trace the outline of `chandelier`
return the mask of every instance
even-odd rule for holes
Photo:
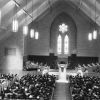
[[[16,15],[13,17],[12,24],[12,30],[13,32],[17,32],[18,30],[18,26],[19,26],[17,18],[17,8],[16,3],[14,7],[16,9],[15,13],[16,11]]]
[[[28,25],[24,25],[26,26],[23,26],[23,34],[26,35],[28,34]],[[27,17],[25,13],[25,22],[27,22]],[[26,1],[26,12],[27,10],[27,0]]]
[[[39,36],[39,32],[33,28],[31,28],[30,31],[30,38],[34,38],[34,39],[38,40]],[[33,10],[33,0],[32,1],[32,12]],[[33,12],[32,14],[32,22],[33,20]],[[37,11],[37,13],[38,13],[38,12]],[[36,25],[36,27],[37,27],[37,26]]]
[[[92,39],[96,40],[97,39],[97,35],[96,22],[96,0],[95,1],[95,15],[94,20],[95,18],[94,28],[93,32],[88,34],[88,40],[91,41]],[[91,13],[90,11],[90,15],[91,17]]]

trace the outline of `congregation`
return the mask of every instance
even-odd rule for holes
[[[54,75],[50,75],[47,73],[42,74],[42,73],[38,75],[27,74],[19,78],[17,74],[0,74],[0,86],[1,84],[0,93],[0,98],[2,99],[6,98],[7,99],[26,99],[43,100],[50,100],[51,96],[52,97],[54,89],[55,89],[55,84],[57,77]],[[93,73],[97,73],[100,65],[99,63],[92,63],[90,64],[78,64],[75,70],[78,70],[76,76],[69,76],[70,84],[70,88],[72,95],[73,100],[99,100],[100,98],[100,92],[99,94],[100,86],[100,78],[96,76],[89,76],[86,72],[88,73],[90,67],[92,69]],[[37,68],[41,71],[46,70],[44,69],[48,67],[47,64],[40,63],[40,65],[38,62],[33,64],[34,63],[29,61],[25,63],[28,65],[23,67],[25,68],[26,67],[27,69],[34,68],[35,65],[39,66]],[[81,75],[80,71],[81,69],[81,73],[82,72],[86,74]]]
[[[78,75],[76,76],[70,76],[70,81],[72,96],[73,100],[100,100],[100,91],[99,93],[100,89],[100,78],[99,77],[91,76],[92,77],[88,76],[83,76],[83,77]]]
[[[9,85],[3,88],[0,92],[1,92],[0,94],[0,98],[3,99],[30,99],[39,100],[37,99],[42,100],[50,100],[51,96],[52,96],[53,90],[55,86],[55,81],[56,77],[53,75],[47,75],[49,74],[43,75],[34,75],[29,74],[22,76],[20,79],[16,78],[15,80],[13,77],[13,81],[11,80]]]
[[[45,67],[49,69],[50,69],[50,67],[47,63],[39,62],[41,63],[37,62],[36,62],[28,60],[29,61],[26,61],[24,66],[24,70],[30,71],[35,70],[42,70],[40,71],[44,70]]]

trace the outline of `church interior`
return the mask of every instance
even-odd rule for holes
[[[0,100],[23,100],[27,99],[38,100],[100,100],[100,1],[98,0],[0,0]]]

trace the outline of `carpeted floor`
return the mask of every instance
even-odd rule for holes
[[[54,93],[53,100],[72,100],[71,97],[70,89],[69,84],[70,83],[56,83],[56,87],[54,91]]]

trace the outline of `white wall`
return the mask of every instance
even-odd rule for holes
[[[43,17],[40,16],[38,20],[38,22],[32,24],[31,27],[36,25],[36,23],[37,23],[38,27],[37,27],[40,34],[39,39],[39,40],[30,39],[29,36],[25,38],[25,53],[24,55],[49,55],[50,51],[51,53],[50,46],[50,28],[53,21],[55,17],[61,13],[61,12],[65,12],[69,14],[72,17],[76,24],[77,28],[77,55],[80,56],[86,56],[91,57],[95,56],[96,57],[100,57],[100,48],[99,41],[100,43],[100,38],[99,36],[97,40],[90,42],[88,40],[88,35],[90,28],[89,30],[90,25],[87,17],[82,13],[78,11],[74,11],[76,10],[66,4],[65,3],[63,4],[60,3],[60,4],[54,6],[52,10],[53,11],[47,11],[45,16]],[[1,41],[0,42],[0,71],[7,70],[7,72],[9,72],[13,70],[22,70],[23,66],[23,38],[22,32],[17,32],[19,33],[13,33],[8,37],[7,37]],[[5,50],[6,46],[8,48],[16,48],[16,55],[11,55],[5,56]],[[0,34],[3,34],[4,31],[0,31]],[[100,34],[100,31],[99,32]]]
[[[51,25],[53,22],[55,17],[61,13],[62,12],[64,12],[68,14],[72,17],[75,22],[77,29],[77,49],[76,47],[77,55],[80,56],[97,57],[99,53],[99,47],[100,49],[99,42],[99,37],[98,40],[92,41],[93,42],[88,41],[88,34],[90,30],[90,22],[88,17],[83,13],[79,10],[75,9],[67,4],[65,3],[61,3],[61,2],[56,5],[52,6],[52,10],[50,11],[45,12],[44,15],[46,16],[42,17],[40,16],[37,20],[37,22],[33,22],[30,26],[34,28],[36,24],[38,29],[38,30],[40,33],[40,37],[38,41],[37,41],[33,39],[31,39],[28,37],[26,41],[27,41],[27,48],[25,50],[26,55],[49,55],[50,52],[54,52],[51,50],[50,49],[50,31]],[[93,22],[91,22],[91,30],[93,30]],[[71,52],[76,51],[72,47]],[[73,44],[70,46],[73,47],[75,46],[72,46]]]
[[[0,71],[11,72],[13,73],[19,70],[22,70],[23,66],[23,37],[21,32],[17,32],[19,33],[11,33],[13,34],[8,37],[4,39],[0,42]],[[10,48],[8,49],[13,48],[15,48],[16,51],[14,52],[11,50],[8,51],[9,54],[6,55],[5,52],[5,48]]]

